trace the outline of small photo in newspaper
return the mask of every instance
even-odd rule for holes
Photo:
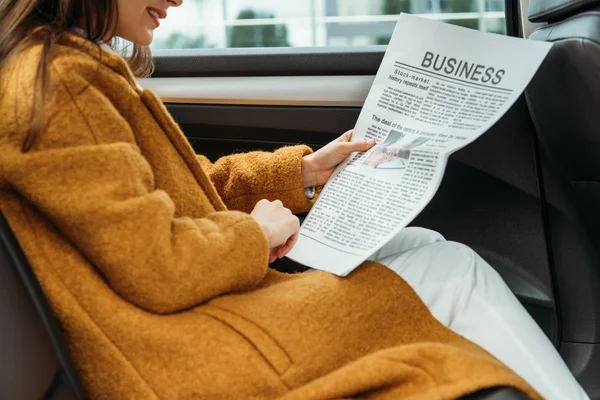
[[[391,130],[388,135],[385,141],[375,147],[363,163],[364,166],[371,167],[375,169],[381,169],[394,170],[405,169],[408,163],[412,150],[424,144],[430,140],[430,138],[418,137],[407,143],[401,143],[406,142],[404,133],[395,130]]]

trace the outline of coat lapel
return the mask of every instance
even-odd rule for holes
[[[217,192],[214,186],[196,158],[196,154],[190,144],[177,126],[160,100],[154,93],[149,90],[141,90],[140,97],[161,128],[169,138],[174,147],[183,159],[194,176],[198,183],[206,194],[213,207],[218,211],[225,211],[227,208]]]

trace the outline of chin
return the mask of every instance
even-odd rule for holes
[[[152,43],[153,39],[153,33],[151,32],[146,34],[140,35],[139,40],[136,40],[135,43],[136,43],[143,46],[148,46]]]
[[[146,32],[135,35],[125,35],[121,36],[121,38],[133,43],[138,44],[142,46],[149,46],[153,40],[153,32],[149,31],[151,32]]]

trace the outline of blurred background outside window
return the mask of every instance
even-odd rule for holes
[[[482,31],[505,34],[504,0],[295,0],[185,0],[182,7],[169,10],[169,16],[155,32],[155,39],[152,45],[153,49],[278,47],[351,46],[384,45],[388,43],[399,14],[405,12]]]

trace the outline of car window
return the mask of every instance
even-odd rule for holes
[[[152,49],[218,48],[289,47],[336,46],[363,46],[387,44],[389,40],[399,13],[406,12],[470,28],[505,34],[505,0],[304,0],[295,2],[276,0],[187,0],[182,7],[169,10],[169,16],[155,33]]]

